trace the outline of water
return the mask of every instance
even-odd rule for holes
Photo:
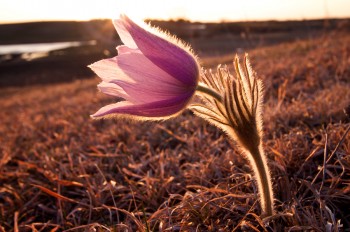
[[[46,43],[24,44],[4,45],[0,45],[0,55],[15,54],[37,53],[47,53],[51,51],[67,48],[72,47],[78,47],[84,45],[95,45],[97,41],[89,41],[85,42],[77,41],[73,41],[69,42],[60,42]]]

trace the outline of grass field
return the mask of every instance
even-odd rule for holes
[[[277,214],[270,218],[260,219],[260,210],[256,195],[256,189],[248,163],[234,144],[230,144],[223,133],[186,110],[179,118],[157,123],[110,120],[94,121],[88,116],[103,106],[115,100],[100,93],[95,88],[99,81],[97,77],[77,80],[72,82],[18,87],[6,86],[0,89],[0,155],[0,231],[350,231],[350,215],[346,213],[350,206],[350,152],[349,117],[342,110],[350,105],[350,33],[345,31],[327,31],[318,36],[247,49],[254,68],[265,84],[264,144],[272,174],[275,193]],[[215,67],[218,63],[231,65],[235,52],[222,54],[206,54],[201,61],[205,67]],[[211,44],[209,39],[203,42]]]

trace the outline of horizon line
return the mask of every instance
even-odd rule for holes
[[[250,22],[268,22],[275,21],[279,22],[298,21],[308,21],[331,20],[350,20],[350,17],[326,17],[304,18],[297,18],[275,19],[253,19],[233,20],[225,19],[208,21],[194,20],[189,19],[184,17],[181,17],[177,18],[171,18],[167,19],[155,18],[146,18],[142,20],[147,21],[153,21],[174,22],[183,21],[193,23],[227,23]],[[102,20],[113,20],[110,18],[94,18],[90,19],[53,19],[23,20],[0,21],[0,25],[13,24],[37,23],[44,22],[86,22]]]

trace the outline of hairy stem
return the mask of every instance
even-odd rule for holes
[[[252,168],[254,172],[255,179],[258,186],[258,190],[262,212],[264,216],[269,216],[273,215],[274,211],[273,192],[272,188],[271,175],[267,164],[266,157],[263,150],[262,145],[258,145],[260,146],[255,148],[249,148],[251,149],[246,151],[247,158],[248,158],[251,164]]]
[[[196,90],[197,91],[213,97],[218,101],[221,102],[223,102],[222,96],[214,90],[213,89],[208,87],[201,84],[198,84]]]

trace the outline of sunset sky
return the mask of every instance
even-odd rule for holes
[[[25,21],[72,20],[87,20],[99,18],[115,18],[119,13],[124,12],[134,17],[145,19],[145,18],[168,19],[186,18],[192,21],[217,21],[264,20],[312,19],[319,18],[339,18],[350,17],[350,0],[146,0],[58,0],[0,0],[0,23],[21,22]]]

